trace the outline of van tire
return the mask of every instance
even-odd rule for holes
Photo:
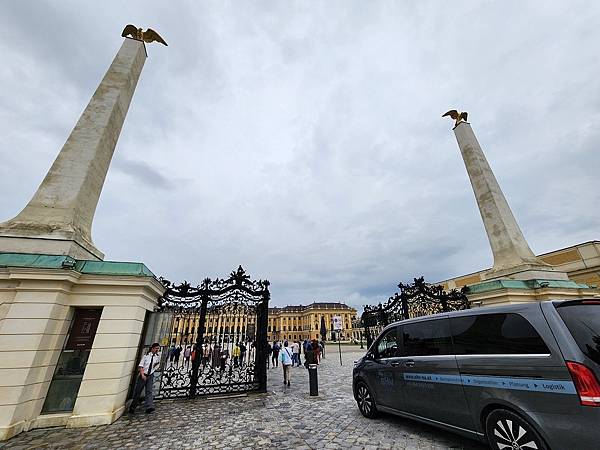
[[[359,410],[364,417],[371,419],[377,417],[378,413],[375,403],[374,398],[370,390],[364,382],[359,382],[356,386],[356,399]]]
[[[487,417],[485,422],[486,434],[490,447],[495,450],[507,448],[511,448],[526,450],[549,450],[544,441],[534,428],[523,418],[514,412],[504,409],[495,409]]]

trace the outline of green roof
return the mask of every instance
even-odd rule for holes
[[[468,285],[469,290],[468,294],[476,294],[501,289],[525,289],[529,290],[533,289],[550,288],[583,289],[589,289],[590,286],[573,281],[559,280],[546,280],[542,279],[522,280],[503,279],[501,280],[494,280],[486,281],[470,285]]]
[[[84,274],[149,277],[156,277],[143,263],[129,262],[106,261],[84,260],[76,260],[69,256],[61,255],[27,254],[23,253],[0,253],[0,267],[15,267],[49,269],[70,269]]]

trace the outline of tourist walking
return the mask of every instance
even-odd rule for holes
[[[272,356],[272,352],[273,350],[271,344],[267,342],[267,349],[266,347],[267,355],[267,369],[271,368],[270,367],[270,363]]]
[[[172,365],[173,364],[175,356],[176,350],[175,344],[173,343],[170,348],[169,347],[168,354],[169,361]]]
[[[236,342],[236,343],[232,351],[232,355],[234,364],[234,367],[238,367],[241,351],[239,343]]]
[[[184,365],[187,367],[189,367],[189,363],[191,356],[191,347],[189,346],[187,346],[184,352]]]
[[[292,362],[292,367],[295,363],[298,367],[299,366],[301,365],[300,358],[300,347],[299,342],[295,341],[292,346],[292,357],[293,355]]]
[[[239,343],[240,353],[240,366],[244,368],[246,355],[247,351],[247,348],[243,341]]]
[[[205,368],[208,363],[211,355],[211,347],[209,343],[208,342],[203,345],[203,353],[202,364]]]
[[[312,348],[312,345],[310,341],[306,341],[306,344],[304,348],[305,361],[304,366],[308,369],[309,364],[313,364],[314,363],[314,359],[313,355],[314,355]]]
[[[220,344],[216,343],[212,351],[212,360],[211,365],[215,370],[220,364]]]
[[[223,373],[225,371],[228,358],[229,358],[229,352],[228,347],[224,346],[221,352],[220,357],[220,369]]]
[[[312,349],[314,354],[314,358],[317,365],[318,364],[320,363],[320,348],[316,339],[313,339],[312,344]]]
[[[194,367],[194,361],[197,356],[197,348],[195,343],[193,346],[193,348],[191,353],[191,357],[192,367]]]
[[[285,341],[284,346],[280,354],[280,358],[282,363],[283,373],[283,379],[284,385],[290,386],[290,380],[292,361],[292,357],[293,353],[289,347],[288,341]]]
[[[174,362],[176,367],[178,367],[179,363],[180,356],[182,351],[182,348],[180,344],[175,350],[175,355]]]
[[[278,367],[280,349],[279,344],[276,342],[273,343],[272,354],[272,368]]]
[[[158,368],[160,364],[160,356],[158,353],[160,347],[158,343],[153,343],[149,351],[141,360],[138,366],[139,373],[134,390],[133,398],[129,410],[129,414],[134,414],[139,401],[142,389],[144,389],[146,413],[152,413],[155,409],[153,403],[153,391],[154,373]]]

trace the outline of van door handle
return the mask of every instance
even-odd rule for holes
[[[412,360],[408,360],[404,362],[404,365],[407,367],[413,367],[415,364],[416,363]]]
[[[392,367],[396,367],[400,365],[400,362],[392,362],[391,365]]]

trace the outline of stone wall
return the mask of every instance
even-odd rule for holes
[[[111,423],[123,413],[129,385],[136,364],[135,360],[147,311],[152,311],[164,289],[152,274],[140,264],[104,262],[94,270],[88,268],[80,261],[71,269],[48,267],[25,267],[3,266],[8,255],[0,254],[0,353],[0,440],[7,439],[22,431],[37,427],[65,425],[71,427],[87,426]],[[73,411],[69,413],[40,415],[57,362],[64,345],[75,308],[102,307],[102,314]]]

